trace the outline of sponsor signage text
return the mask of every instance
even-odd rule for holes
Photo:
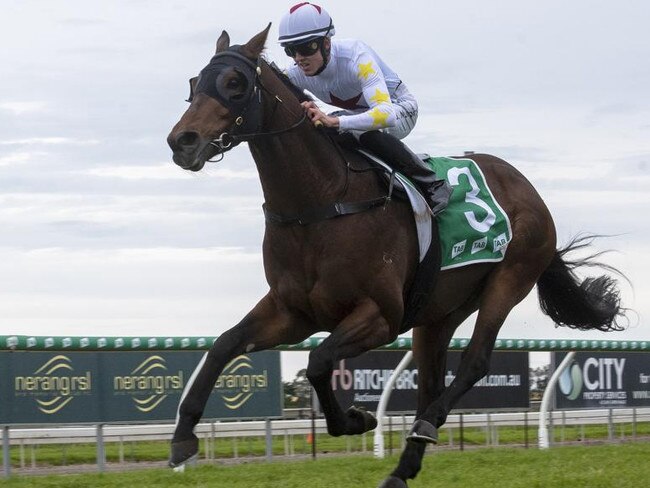
[[[648,354],[642,353],[628,353],[614,352],[602,353],[578,352],[571,363],[561,374],[555,392],[557,409],[634,407],[650,406],[650,359]],[[558,365],[567,353],[553,353],[553,364]]]
[[[0,382],[0,423],[60,423],[173,420],[183,391],[203,354],[199,352],[107,352],[102,353],[64,352],[0,352],[0,369],[3,373]],[[252,418],[275,417],[282,415],[281,377],[279,351],[266,351],[237,357],[227,365],[217,381],[204,413],[203,418]]]
[[[475,384],[473,388],[462,398],[455,408],[469,410],[511,408],[529,408],[529,361],[527,352],[494,352],[492,355],[490,372]],[[376,410],[382,392],[392,373],[404,355],[404,352],[382,351],[371,351],[356,358],[339,361],[332,377],[332,385],[335,394],[342,405],[357,405],[372,411]],[[412,362],[397,378],[387,407],[387,412],[408,412],[416,410],[417,401],[418,371]],[[445,379],[446,387],[452,382],[460,362],[461,352],[448,352],[448,358]]]

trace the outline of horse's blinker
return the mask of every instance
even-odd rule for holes
[[[190,79],[190,94],[187,101],[192,102],[195,94],[202,93],[216,100],[224,107],[229,110],[234,119],[234,123],[228,132],[224,131],[216,138],[207,143],[217,149],[217,153],[223,157],[223,153],[242,142],[258,137],[265,137],[278,135],[293,130],[308,120],[305,113],[294,123],[287,127],[277,130],[262,132],[263,120],[262,116],[263,96],[262,91],[270,93],[264,86],[261,80],[262,67],[239,53],[240,46],[232,46],[227,50],[218,52],[211,60],[207,66],[202,69],[198,77]],[[228,85],[234,77],[225,78],[228,73],[227,68],[236,74],[245,85],[243,92],[235,95],[229,95],[227,90],[232,87]],[[271,94],[275,98],[276,106],[284,104],[282,100],[277,94]],[[207,159],[212,163],[218,160]]]
[[[261,111],[261,95],[257,87],[258,77],[261,73],[261,68],[250,60],[236,51],[238,46],[233,46],[229,50],[217,53],[206,67],[201,71],[194,87],[192,87],[192,80],[190,80],[191,91],[188,101],[192,101],[195,94],[203,93],[216,100],[227,109],[228,109],[235,118],[235,128],[233,132],[254,133],[259,130],[262,122]],[[243,94],[235,96],[229,96],[223,92],[222,76],[227,68],[231,68],[245,81],[245,90]],[[257,97],[253,96],[257,93]]]

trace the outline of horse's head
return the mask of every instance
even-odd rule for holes
[[[216,53],[196,78],[190,80],[191,89],[189,98],[190,106],[169,134],[167,141],[173,152],[173,159],[176,164],[185,169],[195,171],[202,169],[206,161],[226,151],[243,140],[243,135],[253,134],[259,130],[261,122],[261,95],[258,87],[260,71],[258,61],[266,40],[271,25],[241,46],[230,46],[230,38],[225,30],[217,40]]]

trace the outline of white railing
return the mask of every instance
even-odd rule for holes
[[[32,469],[36,467],[35,451],[39,445],[92,443],[97,445],[97,469],[104,472],[106,461],[104,443],[118,443],[119,461],[124,462],[124,444],[137,441],[169,441],[173,433],[174,424],[157,424],[119,425],[115,424],[76,426],[33,426],[21,428],[2,426],[0,443],[3,447],[2,477],[11,477],[10,448],[18,448],[21,469],[28,466],[26,450],[30,451]],[[266,438],[266,459],[271,462],[273,455],[273,437],[283,436],[285,455],[291,456],[296,454],[294,448],[294,436],[306,436],[312,433],[312,420],[281,420],[222,422],[201,422],[195,429],[196,434],[205,445],[205,458],[213,463],[215,459],[215,444],[218,439],[232,439],[234,459],[238,457],[238,441],[247,438]],[[635,438],[637,424],[650,422],[650,408],[614,409],[561,411],[550,412],[549,420],[554,427],[559,430],[560,443],[564,441],[564,426],[608,425],[608,439],[615,440],[617,424],[621,425],[621,438],[627,430],[627,436]],[[441,430],[449,433],[449,446],[454,448],[454,429],[461,429],[460,448],[463,448],[463,429],[480,428],[484,430],[486,446],[499,446],[499,427],[532,427],[540,420],[539,412],[511,412],[507,413],[451,414]],[[383,425],[389,427],[389,432],[401,432],[399,450],[404,447],[406,433],[414,420],[413,416],[400,415],[381,418]],[[317,419],[314,423],[314,431],[318,434],[327,432],[324,419]],[[367,434],[361,437],[362,452],[366,452],[368,445]],[[346,438],[348,452],[350,449],[350,437]],[[632,424],[631,436],[628,427],[622,424]],[[525,445],[529,445],[527,435]],[[392,436],[389,443],[392,447]],[[584,441],[584,429],[582,435]]]
[[[45,427],[39,426],[10,429],[9,445],[29,445],[83,443],[96,441],[97,429],[93,424],[86,426],[75,426]],[[582,425],[600,425],[650,422],[650,408],[613,409],[557,411],[551,412],[550,419],[554,427]],[[464,428],[484,428],[506,426],[513,427],[534,426],[539,420],[539,412],[510,412],[506,413],[454,414],[449,416],[442,430],[457,429],[461,427],[461,421]],[[175,425],[171,424],[148,424],[128,425],[104,424],[103,429],[103,438],[105,442],[170,440]],[[198,437],[229,438],[264,437],[266,433],[266,421],[239,421],[237,422],[203,422],[197,425],[195,431]],[[312,432],[311,420],[271,420],[271,432],[273,436],[294,435],[306,435]],[[385,427],[390,423],[392,432],[409,430],[414,420],[412,415],[383,417],[382,422]],[[316,419],[315,424],[316,433],[327,433],[324,419]]]

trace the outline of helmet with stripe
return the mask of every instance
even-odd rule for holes
[[[279,25],[279,41],[282,46],[288,46],[294,44],[301,44],[314,39],[325,37],[331,37],[336,33],[330,15],[320,6],[306,2],[293,5],[289,10],[282,18]]]

